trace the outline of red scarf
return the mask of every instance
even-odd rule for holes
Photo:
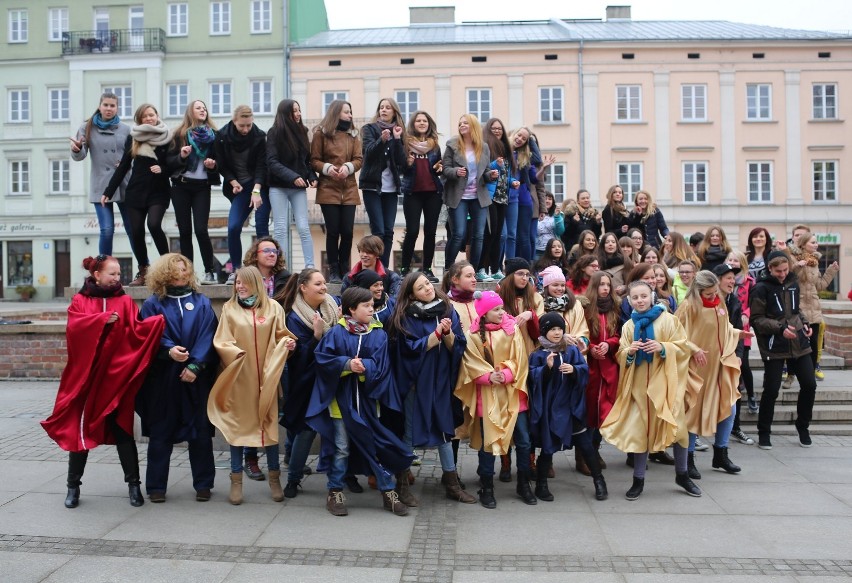
[[[702,296],[701,297],[703,306],[706,308],[716,308],[720,303],[720,298],[717,294],[711,301]]]

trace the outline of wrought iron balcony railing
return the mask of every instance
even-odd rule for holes
[[[164,30],[157,28],[143,28],[141,29],[116,29],[92,31],[72,31],[63,33],[62,44],[62,55],[96,54],[136,52],[165,52],[165,43],[166,35]]]

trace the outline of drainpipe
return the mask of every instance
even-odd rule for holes
[[[282,0],[283,8],[283,14],[282,18],[283,26],[283,89],[285,98],[290,98],[291,94],[291,84],[289,34],[290,19],[289,16],[289,0]],[[292,236],[290,226],[292,222],[292,205],[288,204],[286,215],[286,249],[285,253],[286,257],[286,265],[291,272],[296,273],[293,267],[292,246]]]
[[[586,171],[585,162],[586,158],[585,145],[585,114],[584,91],[583,56],[584,40],[580,39],[579,43],[578,58],[578,77],[579,99],[579,135],[580,179],[580,188],[586,188]]]

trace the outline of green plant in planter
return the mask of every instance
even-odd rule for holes
[[[34,296],[35,296],[37,291],[35,287],[29,284],[25,284],[19,285],[15,288],[16,293],[20,295],[22,300],[27,301]]]

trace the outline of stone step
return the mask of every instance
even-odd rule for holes
[[[830,369],[832,370],[844,368],[844,359],[834,355],[823,352],[820,359],[820,367],[823,369]],[[749,365],[754,370],[763,370],[763,363],[760,357],[756,344],[753,342],[752,348],[749,353]]]
[[[842,405],[816,405],[813,410],[812,424],[852,424],[852,404],[844,404]],[[796,415],[796,404],[776,404],[773,420],[773,428],[775,424],[791,424],[795,421]],[[746,423],[754,419],[756,423],[757,415],[752,415],[741,410],[741,420]]]
[[[838,424],[818,424],[814,423],[809,426],[810,435],[835,436],[852,436],[852,423]],[[773,423],[772,428],[772,435],[797,436],[797,430],[793,424],[787,424]],[[756,442],[758,432],[755,424],[743,421],[740,428]],[[731,443],[736,443],[733,439]]]

